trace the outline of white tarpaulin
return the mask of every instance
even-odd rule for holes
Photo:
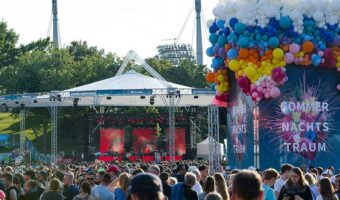
[[[208,159],[209,155],[209,137],[207,138],[203,141],[202,142],[197,144],[197,156],[199,159],[199,157],[204,159]],[[218,149],[217,153],[222,156],[224,151],[223,152],[224,148],[222,143],[218,143]]]
[[[66,91],[71,92],[77,91],[77,92],[81,91],[85,91],[108,90],[128,90],[149,89],[167,89],[167,85],[171,85],[173,88],[180,89],[193,89],[189,87],[169,82],[164,81],[164,83],[158,79],[140,74],[133,70],[131,70],[123,74],[115,76],[111,78],[88,84],[78,87],[66,90]]]

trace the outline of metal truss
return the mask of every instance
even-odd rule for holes
[[[220,166],[220,155],[218,151],[219,137],[219,107],[217,106],[213,106],[213,105],[208,107],[208,128],[209,148],[209,164],[210,174],[213,174],[218,171],[218,170]]]

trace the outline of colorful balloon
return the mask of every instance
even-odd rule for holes
[[[238,61],[236,60],[231,60],[229,63],[229,68],[233,71],[235,72],[240,69],[240,65]]]
[[[284,55],[284,51],[282,49],[278,48],[274,49],[273,53],[273,57],[280,60],[282,59]]]
[[[314,44],[310,41],[305,41],[302,46],[303,51],[307,53],[311,53],[314,49]]]

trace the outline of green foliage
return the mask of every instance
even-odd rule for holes
[[[12,29],[8,29],[7,24],[6,22],[0,21],[0,68],[3,68],[7,66],[15,64],[19,54],[20,56],[20,50],[16,48],[16,45],[18,41],[19,36]]]

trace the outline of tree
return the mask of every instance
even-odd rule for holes
[[[6,22],[2,21],[0,21],[0,68],[3,68],[10,65],[14,65],[18,59],[18,55],[20,55],[20,50],[16,48],[16,45],[18,41],[19,36],[15,33],[13,29],[8,29],[7,24]]]

